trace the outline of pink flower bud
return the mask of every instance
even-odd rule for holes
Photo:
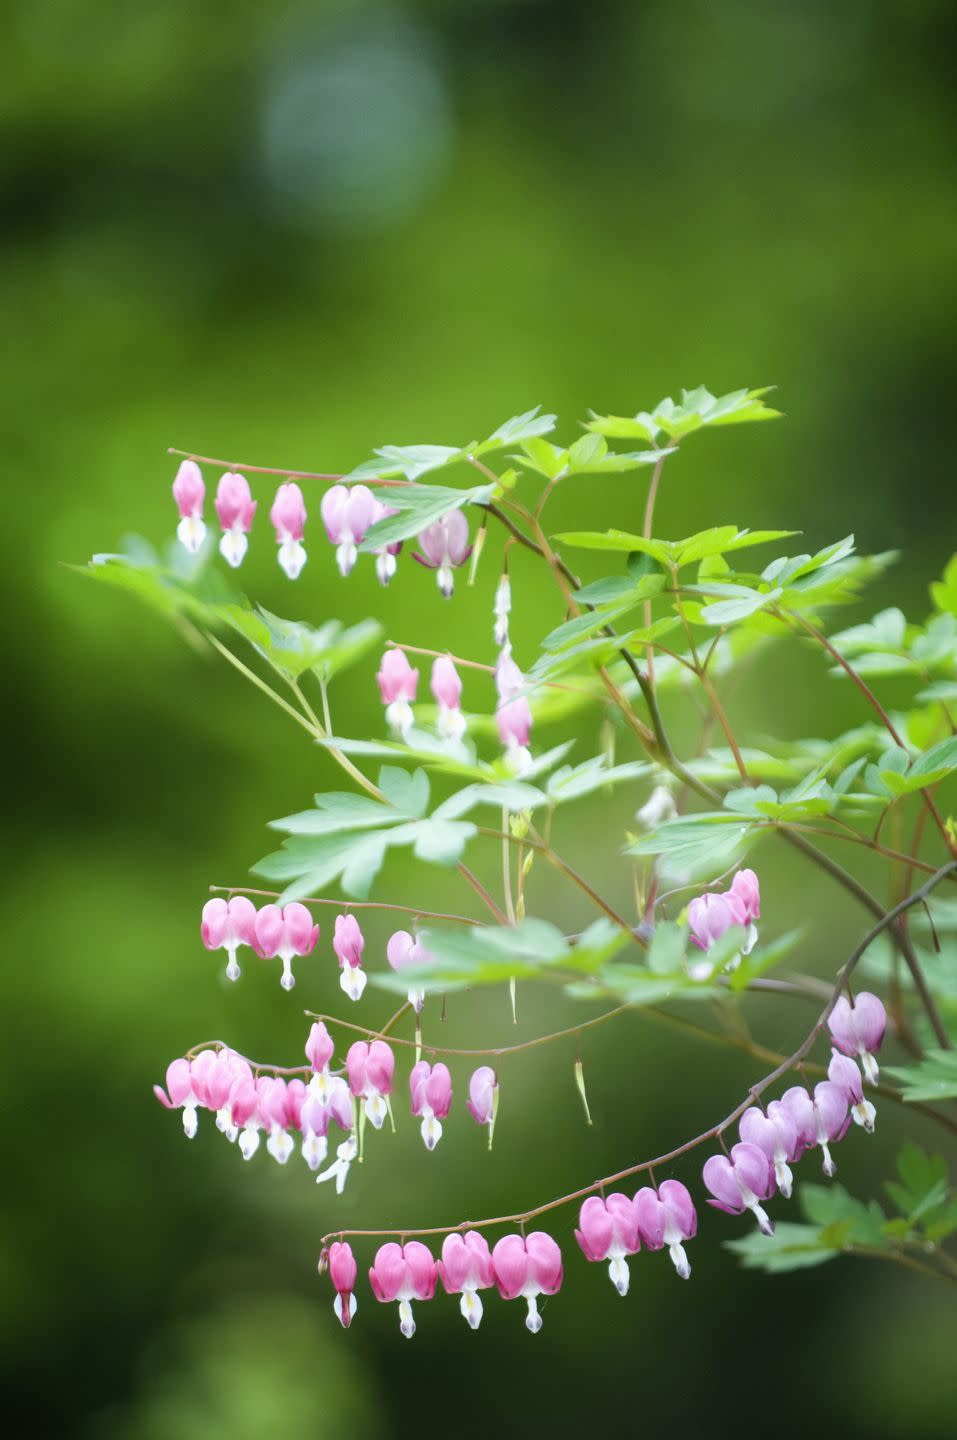
[[[366,485],[359,484],[349,487],[339,484],[325,492],[321,502],[320,511],[329,541],[336,546],[336,560],[340,573],[344,577],[350,573],[356,562],[359,544],[376,518],[377,501]]]
[[[427,1149],[433,1150],[444,1132],[440,1121],[447,1116],[452,1100],[452,1089],[450,1072],[445,1064],[440,1062],[433,1066],[421,1059],[413,1068],[410,1075],[410,1091],[412,1115],[421,1119],[421,1134]]]
[[[477,1124],[492,1126],[495,1115],[498,1086],[495,1070],[488,1066],[480,1066],[472,1074],[469,1084],[469,1097],[467,1101],[467,1108]]]
[[[758,1202],[773,1195],[775,1186],[773,1168],[765,1153],[755,1145],[743,1142],[732,1147],[730,1157],[722,1154],[711,1156],[705,1163],[703,1170],[703,1182],[714,1198],[707,1203],[730,1214],[742,1214],[747,1209],[752,1211],[762,1232],[767,1235],[773,1234],[773,1224]]]
[[[468,1231],[463,1234],[453,1233],[446,1236],[442,1248],[442,1256],[437,1268],[444,1289],[448,1295],[461,1294],[460,1311],[472,1329],[478,1329],[483,1313],[483,1305],[477,1291],[491,1287],[493,1281],[491,1257],[488,1244],[483,1235],[475,1231]]]
[[[626,1256],[636,1253],[640,1250],[640,1235],[634,1201],[620,1193],[614,1193],[605,1198],[593,1195],[586,1199],[581,1208],[576,1238],[586,1258],[594,1263],[609,1260],[608,1276],[621,1296],[627,1294],[630,1276]]]
[[[535,1231],[527,1237],[516,1234],[505,1236],[496,1243],[492,1252],[493,1277],[503,1299],[509,1300],[521,1297],[526,1299],[528,1310],[526,1326],[531,1333],[539,1332],[543,1323],[536,1304],[539,1295],[553,1295],[560,1289],[563,1277],[561,1252],[553,1238],[544,1232]]]
[[[249,484],[244,476],[233,472],[226,472],[220,478],[214,503],[223,533],[220,542],[220,552],[229,565],[234,568],[240,565],[247,551],[247,535],[251,528],[257,503],[252,499]]]
[[[361,1041],[354,1042],[347,1055],[346,1067],[350,1088],[353,1096],[361,1100],[367,1118],[376,1129],[380,1129],[388,1111],[387,1097],[391,1093],[395,1062],[393,1051],[385,1041],[375,1039],[371,1044]]]
[[[302,544],[307,514],[301,488],[294,482],[290,481],[279,485],[270,513],[270,518],[276,533],[276,540],[279,547],[278,559],[281,567],[292,581],[297,578],[306,562],[306,552]]]
[[[207,531],[202,516],[205,493],[205,486],[199,466],[195,461],[187,459],[180,464],[172,486],[172,493],[181,517],[177,529],[177,535],[180,542],[189,553],[197,553],[202,545]]]
[[[454,591],[453,570],[466,562],[471,554],[468,523],[462,511],[456,510],[443,516],[421,532],[418,538],[422,553],[414,552],[414,558],[426,567],[437,570],[437,582],[443,595],[448,599]]]
[[[253,904],[246,896],[234,896],[228,902],[219,897],[212,899],[205,904],[202,911],[201,932],[203,943],[208,950],[225,949],[227,953],[226,976],[233,981],[239,978],[241,971],[236,959],[237,950],[242,945],[255,946],[256,911]]]
[[[640,1237],[648,1249],[657,1250],[667,1245],[672,1262],[680,1278],[690,1278],[690,1266],[682,1242],[696,1235],[697,1217],[690,1193],[682,1183],[674,1180],[665,1180],[657,1190],[645,1186],[637,1192],[634,1198],[635,1213]]]
[[[336,917],[333,945],[341,970],[340,985],[345,994],[355,1002],[360,998],[365,988],[367,977],[360,965],[365,942],[359,924],[354,915],[346,914]]]
[[[523,694],[501,704],[496,712],[496,720],[501,742],[506,750],[506,757],[514,773],[520,776],[528,771],[531,761],[528,745],[532,722],[532,716],[528,700]]]
[[[496,663],[495,672],[495,680],[498,697],[501,702],[506,702],[511,700],[521,693],[524,682],[523,674],[512,656],[510,647],[506,644],[501,650]]]
[[[447,656],[439,656],[433,663],[431,678],[431,689],[439,708],[437,729],[441,737],[456,741],[460,740],[466,728],[465,720],[461,710],[462,683],[453,661]]]
[[[405,1338],[412,1338],[416,1328],[411,1309],[411,1300],[430,1300],[434,1294],[437,1277],[437,1267],[433,1256],[425,1245],[416,1241],[411,1241],[402,1246],[390,1241],[379,1248],[369,1275],[370,1283],[376,1299],[383,1303],[399,1302],[400,1329]]]
[[[760,890],[758,878],[752,869],[743,869],[734,876],[729,892],[739,903],[743,912],[743,919],[739,922],[747,925],[760,918]]]
[[[387,943],[387,962],[396,974],[405,969],[418,969],[434,963],[434,958],[421,943],[408,932],[401,930],[394,933]],[[421,1012],[425,999],[425,989],[420,986],[411,986],[407,993],[409,1002],[417,1013]]]
[[[411,703],[416,699],[419,671],[411,666],[404,651],[391,647],[384,654],[376,677],[379,686],[382,703],[386,706],[386,722],[404,740],[412,726],[413,718]]]
[[[346,1242],[334,1241],[329,1249],[328,1262],[330,1278],[336,1291],[334,1311],[343,1328],[348,1328],[356,1312],[357,1304],[354,1292],[357,1276],[357,1265],[350,1245]]]
[[[305,1047],[305,1053],[315,1073],[326,1072],[334,1051],[334,1044],[324,1023],[320,1021],[312,1024]]]
[[[834,1043],[841,1052],[852,1057],[860,1057],[866,1081],[876,1085],[879,1077],[879,1070],[875,1055],[881,1046],[886,1028],[886,1010],[878,997],[869,992],[861,991],[852,1004],[843,994],[837,1001],[828,1019],[828,1026]]]
[[[264,906],[256,916],[255,947],[261,958],[268,959],[278,956],[282,962],[283,970],[281,986],[290,991],[296,983],[291,968],[291,961],[296,956],[306,956],[314,950],[319,934],[319,926],[313,922],[309,911],[301,903],[293,902],[283,908],[273,904]]]

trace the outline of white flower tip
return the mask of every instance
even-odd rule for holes
[[[226,968],[226,976],[231,981],[235,981],[239,979],[241,974],[241,969],[233,953],[229,959]]]
[[[442,565],[438,567],[436,574],[437,584],[444,598],[450,599],[454,592],[454,575],[451,567],[446,565]]]
[[[405,1337],[410,1339],[414,1336],[416,1328],[410,1302],[407,1300],[402,1300],[399,1304],[400,1328],[401,1332]]]
[[[279,546],[278,559],[280,566],[290,580],[296,580],[307,560],[307,555],[304,547],[301,542],[288,538]]]
[[[198,1129],[198,1116],[196,1110],[193,1106],[186,1106],[183,1110],[182,1120],[184,1132],[187,1138],[194,1139]]]
[[[611,1282],[621,1297],[627,1295],[629,1287],[630,1275],[627,1263],[624,1259],[619,1257],[610,1261],[608,1271]]]
[[[669,1254],[678,1276],[683,1279],[690,1279],[691,1269],[685,1250],[680,1243],[674,1243],[669,1248]]]
[[[295,986],[296,982],[294,975],[289,970],[283,973],[280,981],[282,988],[288,992],[292,990]]]
[[[350,539],[339,544],[336,550],[336,562],[341,576],[345,578],[350,574],[356,562],[358,552],[355,543]]]
[[[879,1067],[875,1056],[867,1052],[863,1052],[861,1056],[862,1066],[865,1080],[868,1084],[875,1085],[879,1082]]]
[[[177,537],[185,549],[191,554],[196,554],[202,548],[206,535],[206,525],[200,516],[188,516],[181,518],[177,527]]]
[[[753,1206],[753,1212],[761,1233],[770,1238],[774,1233],[774,1223],[760,1205]]]
[[[233,568],[239,568],[247,552],[248,543],[246,534],[240,529],[231,529],[224,532],[219,543],[220,553],[225,561]]]
[[[535,1334],[540,1332],[543,1323],[542,1318],[538,1311],[535,1297],[529,1297],[527,1302],[528,1304],[528,1312],[525,1322],[526,1327],[530,1333]]]

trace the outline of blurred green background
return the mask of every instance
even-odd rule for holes
[[[422,1308],[412,1346],[362,1283],[356,1327],[343,1335],[315,1270],[319,1235],[335,1223],[425,1224],[530,1205],[698,1132],[757,1078],[753,1063],[676,1040],[638,1017],[594,1033],[584,1050],[595,1128],[586,1131],[572,1083],[573,1052],[539,1051],[501,1066],[503,1103],[493,1156],[461,1107],[467,1071],[441,1147],[427,1156],[400,1103],[399,1134],[376,1136],[340,1202],[296,1163],[243,1162],[204,1121],[192,1146],[149,1094],[171,1056],[213,1034],[249,1053],[293,1064],[306,1037],[301,1007],[344,1008],[329,945],[331,918],[291,997],[255,962],[235,987],[199,945],[198,918],[208,883],[237,883],[272,843],[264,825],[337,782],[307,740],[221,664],[192,652],[154,617],[62,569],[139,531],[160,542],[174,531],[169,444],[259,464],[347,470],[380,442],[465,442],[536,402],[561,413],[566,441],[588,406],[629,414],[682,387],[777,384],[785,422],[694,438],[666,478],[658,528],[670,536],[718,522],[803,528],[809,549],[855,530],[862,548],[905,547],[907,560],[882,589],[917,616],[957,537],[951,442],[957,246],[952,53],[957,13],[945,0],[696,0],[294,4],[9,0],[2,28],[6,488],[4,594],[8,740],[5,922],[7,1159],[1,1226],[6,1411],[19,1430],[105,1440],[548,1433],[644,1424],[676,1434],[794,1433],[941,1436],[954,1431],[954,1311],[931,1283],[852,1260],[774,1280],[741,1272],[720,1245],[744,1223],[704,1214],[689,1285],[677,1282],[663,1256],[639,1256],[626,1302],[574,1250],[571,1211],[554,1218],[567,1257],[565,1288],[532,1341],[517,1308],[492,1301],[475,1336],[447,1300]],[[243,584],[275,611],[310,620],[380,614],[391,637],[488,657],[493,564],[444,607],[430,575],[404,560],[391,590],[378,592],[367,564],[343,585],[313,516],[309,565],[295,588],[277,570],[259,483],[260,515]],[[732,711],[744,734],[830,734],[862,718],[854,698],[805,654],[773,658],[739,692]],[[864,923],[839,895],[771,847],[761,861],[767,928],[813,919],[796,964],[828,974]],[[570,1007],[521,993],[515,1033],[504,996],[449,1002],[447,1043],[500,1044],[564,1022]],[[558,496],[551,519],[637,525],[646,480],[634,477]],[[842,1177],[861,1195],[879,1195],[902,1121],[882,1112],[880,1146],[852,1139],[840,1154]],[[378,895],[461,909],[471,902],[454,878],[389,862]],[[603,801],[563,824],[563,849],[587,872],[601,874],[595,850],[644,794],[611,817]],[[514,630],[519,661],[560,611],[519,566]],[[346,679],[336,702],[352,733],[380,733],[370,662]],[[530,906],[575,927],[583,911],[536,873]],[[797,1012],[751,1015],[768,1042],[796,1040]],[[367,962],[380,966],[388,927],[369,924]],[[370,987],[360,1011],[374,1024],[391,1002]],[[627,905],[625,869],[608,890]]]

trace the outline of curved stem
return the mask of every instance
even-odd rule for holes
[[[338,907],[343,913],[364,909],[397,912],[417,918],[482,927],[485,922],[454,913],[441,912],[389,902],[342,899],[323,897],[304,897],[301,903],[308,905],[322,905]],[[223,893],[230,896],[238,894],[268,898],[278,900],[283,893],[244,885],[231,886],[209,885],[209,890],[214,893]]]

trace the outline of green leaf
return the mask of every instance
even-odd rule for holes
[[[495,484],[488,483],[465,489],[457,489],[436,485],[424,485],[412,484],[374,491],[378,498],[399,512],[376,522],[367,532],[358,549],[368,554],[382,546],[411,538],[445,515],[470,504],[482,506],[490,502],[496,490]]]
[[[382,627],[376,620],[368,619],[346,629],[338,620],[329,620],[317,629],[306,623],[283,619],[260,607],[254,610],[240,605],[222,605],[217,608],[216,615],[248,641],[274,668],[295,679],[311,669],[327,681],[340,671],[362,658],[381,639]]]
[[[585,428],[611,438],[639,438],[654,444],[660,432],[676,440],[703,426],[754,422],[777,418],[779,413],[766,406],[763,399],[768,388],[738,390],[717,398],[702,386],[691,391],[683,390],[678,404],[669,397],[659,403],[651,414],[643,411],[631,417],[592,415]]]
[[[550,433],[554,428],[557,417],[553,414],[541,414],[539,405],[530,410],[511,418],[498,427],[488,439],[472,449],[471,453],[478,455],[494,449],[506,447]]]
[[[762,1270],[771,1274],[787,1272],[819,1265],[835,1258],[840,1254],[841,1246],[823,1240],[820,1227],[778,1221],[773,1235],[769,1237],[755,1231],[740,1239],[723,1242],[725,1248],[738,1255],[744,1268]]]
[[[649,773],[653,767],[648,763],[639,761],[627,762],[618,766],[609,766],[604,756],[596,756],[575,766],[564,766],[554,771],[547,782],[546,789],[549,800],[559,804],[585,796],[601,789],[609,789],[620,783],[637,779]]]
[[[746,619],[778,600],[783,592],[777,588],[764,592],[756,591],[748,587],[733,585],[712,585],[711,592],[729,596],[734,591],[733,598],[723,599],[702,607],[700,614],[701,620],[708,625],[719,626],[727,625]]]
[[[908,1102],[931,1101],[957,1098],[957,1051],[929,1050],[918,1064],[904,1067],[888,1067],[888,1072],[901,1086],[903,1099]]]
[[[398,767],[383,765],[380,770],[377,783],[387,802],[402,814],[417,818],[424,815],[428,806],[430,787],[428,777],[424,770],[418,769],[410,775],[407,771]]]
[[[939,611],[949,613],[957,617],[957,553],[947,562],[942,581],[932,583],[930,587],[931,596],[936,607]]]

